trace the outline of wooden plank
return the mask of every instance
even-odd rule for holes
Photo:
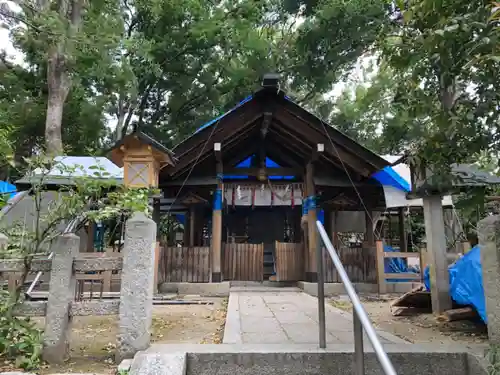
[[[301,267],[302,243],[288,243],[276,242],[276,281],[299,281],[302,277]]]
[[[478,317],[478,313],[471,307],[466,307],[462,308],[459,308],[445,311],[443,315],[442,315],[446,321],[450,322],[452,321],[474,319]]]
[[[384,253],[383,242],[381,241],[376,241],[376,245],[377,273],[377,277],[379,293],[384,295],[387,291],[385,273],[384,258],[385,260]]]
[[[211,277],[210,272],[210,248],[208,247],[202,247],[202,260],[203,258],[202,265],[203,263],[202,272],[202,282],[209,282]]]
[[[420,258],[420,254],[415,252],[384,252],[384,257],[387,258]]]
[[[386,279],[396,279],[401,280],[406,279],[419,281],[421,277],[421,275],[416,273],[384,273],[385,280]]]
[[[165,257],[164,251],[165,249],[164,247],[160,245],[158,263],[158,284],[160,284],[164,282],[165,280],[165,265],[164,261]]]
[[[23,272],[25,267],[24,266],[24,259],[0,259],[0,272]],[[45,259],[33,259],[31,263],[30,272],[36,272],[40,271],[45,272],[50,271],[52,264],[51,260]]]
[[[77,272],[105,271],[122,270],[123,264],[123,259],[120,257],[109,257],[104,255],[104,252],[102,257],[90,258],[79,258],[75,259],[73,265],[73,269]]]

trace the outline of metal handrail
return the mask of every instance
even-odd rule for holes
[[[321,239],[325,246],[331,258],[340,277],[353,306],[354,346],[355,346],[354,365],[354,375],[365,375],[364,366],[363,329],[364,329],[371,343],[377,357],[386,375],[397,375],[395,370],[377,335],[375,330],[358,296],[352,283],[349,278],[343,265],[324,228],[320,221],[316,221],[317,228]],[[326,344],[325,313],[324,294],[324,282],[322,260],[322,250],[321,241],[318,241],[317,257],[318,275],[318,288],[320,347],[325,348]]]

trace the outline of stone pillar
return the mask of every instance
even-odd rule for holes
[[[432,309],[434,314],[440,314],[447,310],[451,309],[452,303],[450,295],[450,291],[447,255],[442,200],[441,196],[437,195],[431,195],[423,198],[425,229],[427,244],[427,259],[430,271],[431,297]]]
[[[156,244],[156,225],[154,221],[148,218],[142,213],[136,213],[127,221],[123,254],[123,267],[121,277],[121,284],[116,359],[118,363],[123,359],[132,358],[139,351],[147,349],[150,343],[150,330],[152,319],[154,284],[154,255]]]
[[[482,272],[483,284],[486,306],[486,310],[488,329],[488,336],[491,344],[500,344],[500,215],[493,215],[485,218],[478,223],[478,227]]]
[[[63,363],[67,357],[69,353],[70,318],[69,314],[71,302],[74,298],[76,287],[76,280],[73,273],[73,260],[79,254],[80,238],[74,234],[71,233],[58,236],[55,246],[50,277],[50,283],[45,322],[45,328],[43,338],[43,359],[49,363],[54,364]]]

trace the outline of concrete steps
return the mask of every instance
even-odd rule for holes
[[[280,375],[302,375],[306,373],[310,375],[353,375],[352,367],[354,356],[352,345],[330,345],[325,349],[318,349],[317,345],[233,345],[221,344],[217,345],[205,344],[160,344],[136,355],[131,365],[129,375],[156,375],[160,374],[179,375],[263,375],[267,374]],[[456,375],[487,375],[486,367],[479,354],[468,353],[466,348],[453,350],[434,345],[407,345],[404,349],[397,345],[383,346],[388,353],[398,375],[421,375],[425,374]],[[385,375],[373,352],[367,352],[365,356],[366,375]]]

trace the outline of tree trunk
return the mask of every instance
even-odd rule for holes
[[[48,103],[46,117],[45,135],[46,149],[47,153],[54,156],[63,154],[62,133],[62,122],[63,108],[70,89],[70,80],[62,55],[59,51],[58,47],[49,52],[49,56],[47,77],[48,83]]]
[[[51,155],[59,155],[63,153],[62,132],[62,120],[64,104],[67,98],[71,85],[68,63],[66,56],[71,57],[72,55],[73,40],[80,27],[82,19],[83,0],[62,0],[58,2],[58,12],[60,17],[69,21],[69,23],[66,36],[48,51],[48,60],[47,79],[48,83],[48,101],[45,130],[45,140],[47,153]]]

